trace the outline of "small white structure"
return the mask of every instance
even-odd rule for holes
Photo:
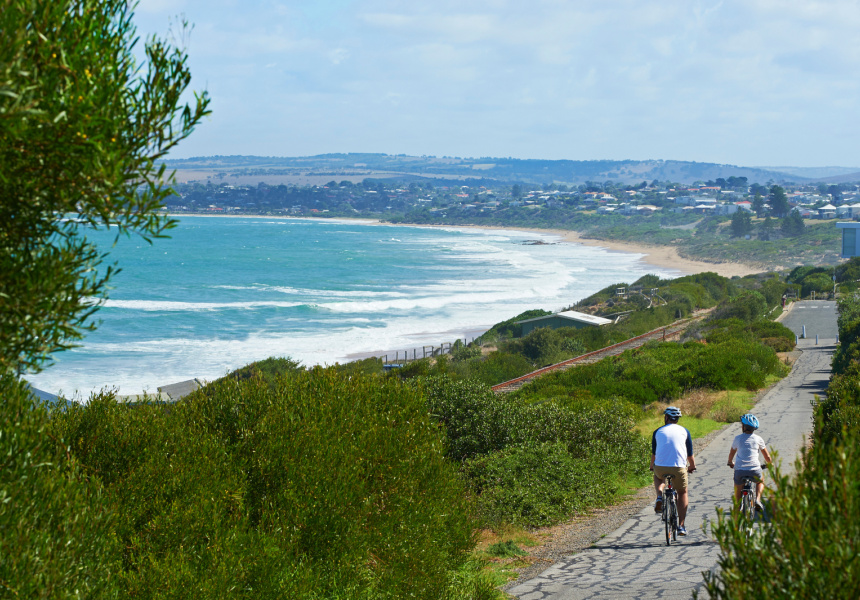
[[[516,323],[522,326],[522,336],[539,327],[549,327],[553,329],[564,327],[582,328],[592,326],[600,326],[613,323],[612,320],[597,316],[570,310],[540,317],[519,321]]]

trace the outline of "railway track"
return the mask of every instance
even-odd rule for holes
[[[593,363],[608,357],[617,355],[627,350],[638,348],[648,342],[656,340],[667,341],[673,341],[679,339],[684,330],[692,323],[704,318],[711,310],[697,312],[694,316],[677,321],[669,325],[603,348],[562,362],[547,366],[517,378],[492,386],[492,390],[497,393],[506,393],[514,391],[531,381],[548,373],[559,371],[563,371],[575,366]]]

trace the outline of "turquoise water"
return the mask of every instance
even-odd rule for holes
[[[136,238],[121,239],[110,255],[124,269],[114,280],[108,301],[97,315],[103,324],[84,339],[83,347],[57,354],[54,365],[29,378],[35,387],[54,393],[87,395],[107,385],[129,395],[195,377],[211,380],[250,362],[272,356],[289,356],[307,365],[345,362],[351,355],[433,345],[476,334],[529,308],[558,310],[610,284],[635,279],[648,272],[670,277],[679,273],[641,263],[642,256],[560,242],[554,234],[503,230],[392,226],[353,221],[292,219],[183,217],[170,238],[149,244]],[[107,232],[98,240],[108,248],[114,236]]]

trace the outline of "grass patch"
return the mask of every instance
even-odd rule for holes
[[[513,540],[507,540],[498,542],[487,548],[486,552],[491,556],[499,558],[512,558],[527,555],[528,553],[520,548]]]
[[[540,544],[539,535],[513,525],[506,524],[494,529],[486,529],[479,532],[479,537],[476,549],[473,553],[474,560],[483,563],[482,576],[492,580],[497,587],[517,578],[518,574],[516,570],[529,565],[533,562],[525,548]]]
[[[757,391],[743,390],[694,390],[671,404],[681,409],[683,415],[681,424],[688,429],[694,439],[702,437],[728,423],[738,422],[741,416],[749,412],[754,405]],[[649,438],[654,430],[663,425],[663,412],[668,404],[653,403],[646,410],[646,416],[638,421],[635,428],[642,435]],[[780,377],[769,374],[765,385],[773,384]]]

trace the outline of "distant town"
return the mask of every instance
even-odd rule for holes
[[[452,184],[441,185],[431,181],[404,183],[400,181],[368,179],[356,183],[346,180],[319,185],[237,185],[222,181],[183,183],[175,187],[177,194],[167,200],[166,207],[172,213],[257,214],[296,216],[359,217],[426,221],[436,218],[440,223],[456,217],[465,218],[518,209],[532,210],[555,209],[601,215],[649,216],[655,213],[703,216],[730,216],[742,210],[757,216],[785,217],[794,210],[804,219],[860,218],[860,187],[857,183],[777,185],[748,184],[746,177],[729,177],[687,185],[656,181],[625,185],[611,182],[600,183],[590,182],[576,186],[561,184],[528,185]]]
[[[203,181],[180,183],[164,204],[170,214],[245,215],[333,218],[364,218],[399,224],[445,225],[471,225],[549,229],[577,231],[581,238],[651,245],[675,246],[682,257],[712,262],[740,262],[768,270],[789,269],[802,264],[834,265],[842,261],[840,235],[832,220],[860,220],[860,187],[856,182],[750,183],[742,175],[688,183],[652,180],[638,183],[590,182],[574,185],[556,183],[532,184],[504,184],[485,180],[464,182],[434,179],[412,180],[375,178],[332,180],[322,184],[236,184],[226,178],[210,177]]]

